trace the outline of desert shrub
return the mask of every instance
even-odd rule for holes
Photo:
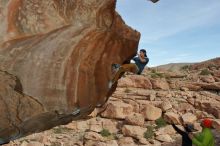
[[[151,73],[156,73],[157,72],[156,69],[153,69],[152,68]]]
[[[179,69],[183,70],[187,70],[190,69],[190,65],[184,65],[186,66],[183,66]]]
[[[144,138],[149,139],[153,137],[154,135],[154,130],[153,132],[154,128],[152,126],[148,126],[147,129],[147,130],[144,134]]]
[[[131,89],[127,88],[123,91],[126,93],[130,93],[131,91]]]
[[[163,127],[167,125],[166,121],[161,117],[160,118],[155,121],[155,122],[157,126],[156,127],[157,129]]]
[[[108,129],[101,129],[103,130],[99,133],[103,136],[101,137],[107,137],[111,135],[111,134]]]
[[[200,75],[210,75],[212,73],[207,69],[203,69],[200,73]]]
[[[207,67],[212,68],[217,68],[217,65],[213,64],[211,64]]]
[[[53,131],[55,134],[59,134],[71,131],[73,129],[71,129],[64,127],[58,126],[60,127],[54,128],[53,127]]]
[[[157,72],[155,69],[153,69],[150,74],[151,78],[164,78],[165,77],[164,73]]]

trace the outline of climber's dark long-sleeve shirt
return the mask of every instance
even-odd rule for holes
[[[176,126],[177,125],[172,124],[173,127],[177,132],[178,133],[182,136],[182,146],[192,146],[192,141],[189,137],[187,132],[183,131]]]

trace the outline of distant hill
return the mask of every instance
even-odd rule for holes
[[[172,63],[168,64],[162,65],[156,67],[152,67],[157,69],[160,70],[165,70],[176,71],[180,70],[183,66],[191,65],[195,63]]]
[[[181,69],[183,67],[188,65],[192,66],[189,68],[193,69],[197,69],[206,68],[214,66],[220,66],[220,57],[219,57],[205,61],[196,63],[173,63],[162,65],[156,67],[152,67],[159,70],[164,70],[177,71]]]
[[[198,69],[205,68],[216,67],[220,67],[220,57],[218,57],[213,59],[212,59],[198,63],[196,63],[192,65],[192,69]]]

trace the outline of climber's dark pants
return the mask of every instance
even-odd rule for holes
[[[118,80],[123,74],[123,73],[127,72],[131,72],[137,74],[139,70],[136,64],[132,63],[130,64],[123,64],[116,73],[113,79],[112,80],[112,81],[114,84],[117,80],[118,82]]]

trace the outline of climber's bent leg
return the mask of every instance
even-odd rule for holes
[[[120,67],[118,71],[116,73],[113,79],[112,80],[113,85],[116,81],[118,81],[119,78],[126,72],[131,72],[136,74],[136,72],[137,74],[139,70],[136,64],[132,63],[130,64],[124,64],[121,66]]]

